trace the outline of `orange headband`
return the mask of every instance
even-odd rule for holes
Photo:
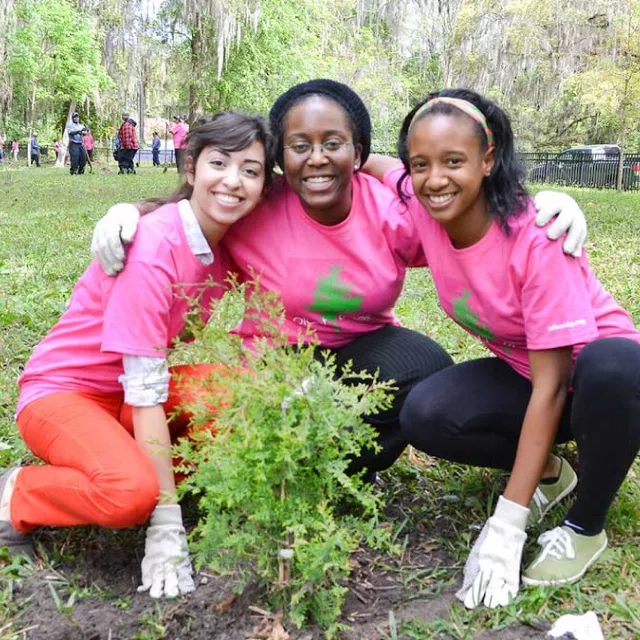
[[[482,128],[487,138],[489,148],[495,148],[495,142],[494,135],[487,123],[486,118],[479,108],[467,100],[456,98],[455,97],[435,97],[424,104],[417,110],[412,119],[408,129],[410,131],[416,122],[418,118],[437,104],[448,104],[463,112],[477,122]]]

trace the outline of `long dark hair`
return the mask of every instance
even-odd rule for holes
[[[405,200],[407,196],[401,188],[410,171],[410,166],[407,140],[410,126],[417,111],[427,102],[436,97],[448,97],[462,99],[476,106],[486,118],[487,124],[494,136],[494,166],[490,175],[483,180],[483,187],[489,213],[498,219],[503,230],[509,234],[508,218],[526,211],[528,194],[524,185],[525,171],[515,153],[513,132],[509,118],[505,112],[493,102],[470,90],[462,89],[447,89],[432,93],[413,108],[405,118],[399,135],[398,146],[398,154],[406,170],[398,182],[398,191]],[[464,113],[448,103],[436,103],[423,114],[419,115],[417,121],[436,114],[457,115]],[[473,121],[483,152],[488,149],[487,136],[479,123]]]
[[[265,189],[268,185],[272,176],[274,152],[274,141],[267,119],[260,115],[241,112],[227,111],[198,119],[191,128],[187,138],[186,158],[191,158],[194,167],[199,156],[206,147],[213,146],[225,152],[230,153],[245,149],[255,141],[261,142],[265,150]],[[168,196],[147,198],[136,204],[141,213],[147,213],[165,204],[191,198],[193,191],[193,186],[184,177],[178,188]]]

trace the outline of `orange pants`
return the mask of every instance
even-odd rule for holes
[[[62,392],[43,397],[27,405],[20,413],[17,423],[24,441],[35,455],[49,464],[23,467],[17,477],[11,501],[11,522],[17,530],[25,533],[38,526],[63,526],[94,524],[112,528],[124,528],[146,522],[157,503],[160,490],[154,466],[133,437],[132,408],[124,403],[124,393]],[[179,384],[172,375],[168,399],[164,406],[168,416],[186,399],[190,400],[201,390],[209,395],[210,391],[187,381]],[[171,367],[171,373],[188,378],[204,379],[222,365],[185,366]],[[188,434],[191,414],[181,413],[169,423],[172,440]]]

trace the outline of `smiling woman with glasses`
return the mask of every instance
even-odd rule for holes
[[[250,279],[259,272],[261,288],[281,296],[285,315],[281,328],[292,345],[300,341],[317,343],[323,352],[333,352],[339,370],[351,361],[355,371],[379,372],[380,380],[395,380],[394,399],[391,408],[368,419],[379,433],[380,452],[364,451],[352,466],[352,472],[365,467],[371,472],[389,467],[406,446],[397,419],[406,395],[415,384],[454,362],[442,347],[424,334],[400,326],[392,310],[402,290],[407,268],[427,265],[413,222],[391,188],[360,171],[369,156],[371,145],[371,120],[362,99],[346,85],[332,80],[318,79],[296,85],[279,97],[270,111],[270,122],[276,142],[276,159],[285,174],[274,183],[249,220],[236,223],[223,240],[244,278]],[[96,230],[94,246],[105,245],[103,264],[112,271],[122,268],[119,224],[108,219]],[[245,317],[236,331],[249,347],[262,336],[257,319]]]

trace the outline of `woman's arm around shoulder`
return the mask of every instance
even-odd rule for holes
[[[389,171],[402,168],[402,164],[399,159],[381,154],[371,153],[362,169],[363,172],[377,179],[382,182],[385,176]]]
[[[136,233],[141,213],[135,205],[127,203],[119,203],[111,207],[108,211],[97,223],[94,229],[91,244],[91,253],[99,262],[105,272],[109,275],[114,275],[120,272],[124,267],[125,254],[124,245],[131,243]]]

